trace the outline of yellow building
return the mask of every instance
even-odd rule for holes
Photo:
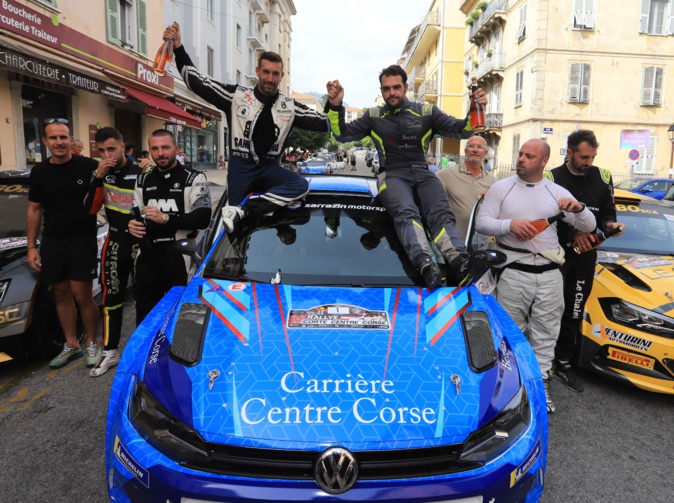
[[[459,0],[433,0],[422,22],[411,30],[400,59],[400,64],[407,71],[409,88],[408,97],[411,101],[423,102],[434,104],[450,115],[461,118],[465,116],[467,103],[465,83],[463,73],[463,68],[465,37],[465,18],[458,9]],[[446,140],[435,138],[429,149],[432,154],[443,153],[459,154],[459,140]]]
[[[174,81],[170,76],[160,77],[152,71],[151,64],[163,34],[163,0],[112,0],[84,2],[77,0],[2,0],[0,10],[0,166],[2,170],[29,167],[49,156],[42,142],[44,120],[50,118],[65,118],[69,120],[73,136],[85,144],[84,155],[96,156],[93,134],[100,126],[115,126],[122,132],[127,143],[136,146],[136,154],[146,147],[149,135],[155,129],[172,126],[200,129],[214,117],[213,110],[185,100],[182,108],[173,103]]]
[[[499,164],[514,164],[520,145],[529,138],[544,138],[551,146],[550,168],[563,163],[567,136],[577,129],[592,129],[601,143],[595,164],[611,169],[619,177],[639,173],[666,175],[670,166],[671,146],[667,131],[674,119],[674,114],[666,99],[674,95],[674,80],[667,77],[674,74],[674,25],[671,20],[674,13],[671,0],[621,0],[605,1],[581,0],[464,0],[460,6],[466,25],[465,73],[467,78],[475,76],[489,95],[487,140],[491,148],[490,156]]]

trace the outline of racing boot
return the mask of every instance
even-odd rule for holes
[[[222,210],[222,221],[228,233],[232,233],[236,225],[246,216],[246,212],[242,207],[238,206],[225,206]]]
[[[467,286],[483,274],[487,266],[489,257],[487,252],[483,250],[477,250],[469,256],[465,255],[461,255],[455,258],[450,265],[459,285],[457,286]]]
[[[548,372],[550,376],[554,377],[568,387],[572,391],[580,393],[584,392],[584,386],[582,382],[576,374],[571,362],[568,361],[554,360],[552,369]]]
[[[419,270],[421,275],[429,289],[433,289],[439,287],[445,280],[440,270],[433,262],[430,258],[426,258],[423,262]]]

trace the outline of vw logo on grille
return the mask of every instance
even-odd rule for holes
[[[356,482],[358,475],[358,466],[355,457],[347,450],[343,448],[330,448],[323,452],[316,463],[315,470],[315,479],[320,488],[326,492],[332,494],[338,494],[343,493],[350,489]]]

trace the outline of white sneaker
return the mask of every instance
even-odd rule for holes
[[[241,207],[237,206],[225,206],[222,210],[222,221],[226,228],[228,233],[232,233],[237,223],[241,221],[245,217],[246,213]]]
[[[547,412],[550,414],[554,413],[556,409],[555,405],[550,396],[549,391],[549,379],[545,379],[543,380],[544,384],[545,394],[547,408]]]
[[[91,377],[97,377],[102,375],[110,369],[118,364],[120,359],[120,354],[118,349],[113,349],[109,350],[104,350],[98,362],[95,367],[91,369],[90,374]]]

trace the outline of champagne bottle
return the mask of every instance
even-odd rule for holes
[[[478,103],[474,93],[478,90],[477,81],[477,77],[472,77],[470,104],[470,117],[471,127],[474,132],[481,132],[486,129],[485,112],[484,104]]]
[[[551,225],[559,220],[564,217],[564,212],[561,212],[549,218],[534,220],[530,223],[535,227],[537,231],[535,235],[539,234]]]
[[[159,49],[155,58],[152,69],[157,74],[163,76],[167,75],[171,64],[173,60],[173,40],[165,40]]]
[[[622,226],[618,226],[609,231],[592,234],[593,242],[592,247],[590,250],[594,249],[604,242],[607,239],[622,231]],[[581,251],[576,243],[574,241],[573,246],[574,252],[578,254],[584,253],[584,251]]]
[[[152,253],[153,249],[153,245],[152,240],[148,234],[146,233],[141,240],[140,246],[142,251],[148,253]],[[144,216],[142,216],[140,210],[137,206],[132,206],[132,215],[136,221],[144,225],[147,233],[147,224],[145,220]]]

